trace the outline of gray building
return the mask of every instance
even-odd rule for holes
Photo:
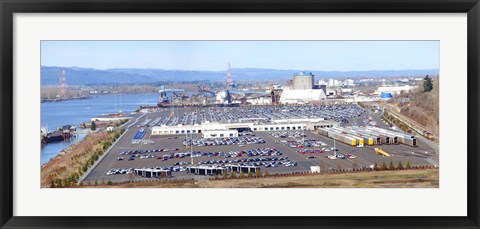
[[[314,75],[310,72],[301,72],[297,74],[296,73],[293,77],[292,84],[292,89],[295,90],[304,90],[313,89],[314,83]]]

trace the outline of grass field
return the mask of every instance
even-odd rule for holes
[[[154,182],[142,182],[107,185],[103,184],[95,187],[126,188],[439,188],[439,169],[423,169],[421,170],[380,171],[372,172],[344,173],[342,174],[320,174],[299,176],[281,177],[254,178],[246,179],[214,180],[162,180]]]

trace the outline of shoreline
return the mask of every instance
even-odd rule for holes
[[[93,133],[91,132],[87,132],[84,137],[80,140],[70,145],[66,148],[63,149],[58,153],[54,156],[49,159],[50,160],[46,162],[42,164],[41,163],[41,168],[42,168],[47,164],[49,163],[56,158],[59,157],[67,155],[72,152],[73,147],[75,147],[87,138],[90,133]],[[66,151],[70,151],[71,152],[66,152]]]

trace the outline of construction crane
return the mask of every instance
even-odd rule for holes
[[[204,96],[206,97],[211,96],[215,96],[216,92],[215,92],[205,89],[206,88],[202,85],[203,86],[198,86],[198,93],[194,96]]]
[[[166,87],[162,85],[159,91],[160,95],[158,103],[159,106],[163,106],[169,104],[170,102],[170,101],[167,96],[167,92],[168,94],[169,92],[173,94],[177,97],[182,97],[182,99],[184,98],[176,93],[179,92],[185,92],[185,90],[183,89],[178,89],[166,88]]]
[[[202,84],[202,86],[198,86],[198,93],[192,96],[192,99],[194,99],[198,101],[201,100],[205,105],[208,101],[208,97],[215,97],[217,93],[206,89],[205,88]]]

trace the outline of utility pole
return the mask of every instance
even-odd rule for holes
[[[334,138],[334,150],[333,148],[334,152],[334,157],[337,157],[336,150],[336,140],[335,142],[336,138]]]
[[[190,130],[191,135],[190,142],[190,148],[191,162],[192,166],[194,164],[193,159],[193,130],[191,125],[191,132]]]

